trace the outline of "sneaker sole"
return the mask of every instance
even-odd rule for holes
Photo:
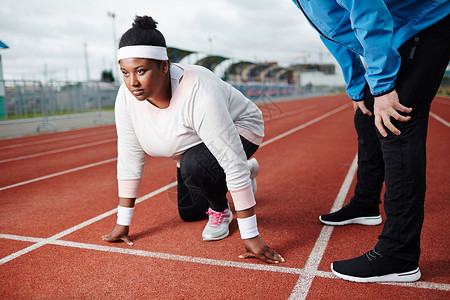
[[[367,217],[360,217],[346,220],[337,222],[323,220],[321,216],[319,216],[319,220],[324,224],[334,226],[339,226],[352,224],[369,225],[369,226],[378,225],[382,223],[382,219],[380,215],[379,216]]]
[[[380,282],[413,282],[419,280],[421,276],[421,273],[418,267],[414,270],[408,272],[400,273],[394,273],[380,276],[366,277],[357,277],[343,274],[336,272],[333,268],[333,264],[331,264],[331,269],[334,275],[342,279],[350,281],[363,283]]]
[[[225,233],[219,236],[213,237],[208,237],[210,238],[202,236],[203,241],[215,241],[220,240],[225,238],[229,235],[229,231],[228,229]]]

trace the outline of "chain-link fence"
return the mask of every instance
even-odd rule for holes
[[[87,82],[50,82],[44,85],[39,81],[31,81],[5,80],[0,82],[4,87],[4,95],[0,104],[0,115],[2,121],[13,120],[18,120],[32,118],[43,118],[51,116],[62,116],[90,112],[95,112],[107,108],[113,108],[118,86],[110,83],[93,81]]]

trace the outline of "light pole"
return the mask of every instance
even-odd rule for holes
[[[5,90],[3,78],[3,71],[2,67],[1,54],[0,57],[0,114],[1,120],[5,120],[6,116],[4,107],[3,98],[5,94]],[[10,48],[7,45],[0,41],[0,49],[3,48],[8,49],[6,48]]]
[[[88,44],[84,43],[84,48],[85,60],[86,76],[86,80],[89,81],[90,79],[89,69],[88,56],[87,45]]]
[[[210,44],[210,55],[213,55],[213,40],[217,39],[217,37],[215,36],[213,37],[208,37],[208,40]]]
[[[118,81],[116,69],[117,69],[117,60],[116,62],[117,56],[116,34],[115,23],[116,14],[108,11],[108,16],[112,18],[112,22],[113,38],[113,64],[112,71],[114,78],[114,82],[116,82]]]

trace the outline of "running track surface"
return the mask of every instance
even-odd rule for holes
[[[109,243],[102,241],[101,236],[110,232],[115,225],[117,201],[116,172],[116,137],[114,125],[5,140],[0,140],[0,299],[112,299],[231,299],[450,299],[450,276],[449,209],[450,98],[437,97],[433,103],[429,122],[426,212],[422,234],[421,279],[418,283],[384,284],[366,284],[346,282],[336,278],[330,271],[330,262],[360,255],[373,247],[383,226],[352,225],[335,228],[321,225],[317,216],[339,208],[351,198],[355,182],[356,135],[353,125],[353,110],[347,97],[340,95],[312,99],[260,104],[265,117],[265,141],[255,155],[260,164],[256,210],[260,234],[268,244],[282,254],[287,262],[271,266],[254,259],[238,259],[244,249],[234,220],[230,226],[230,236],[218,242],[203,242],[200,235],[207,220],[187,223],[180,220],[176,206],[176,166],[171,160],[163,158],[148,158],[143,182],[130,233],[135,245],[128,246],[121,242]]]

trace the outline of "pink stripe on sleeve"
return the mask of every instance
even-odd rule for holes
[[[238,133],[249,141],[256,145],[261,145],[263,138],[263,136],[261,136],[249,130],[239,126],[236,126]]]
[[[230,191],[236,211],[244,210],[253,207],[256,203],[253,192],[251,184],[249,184],[249,185],[243,188],[238,190]]]
[[[122,179],[118,179],[118,196],[124,198],[137,198],[142,179],[132,179],[128,180]]]

